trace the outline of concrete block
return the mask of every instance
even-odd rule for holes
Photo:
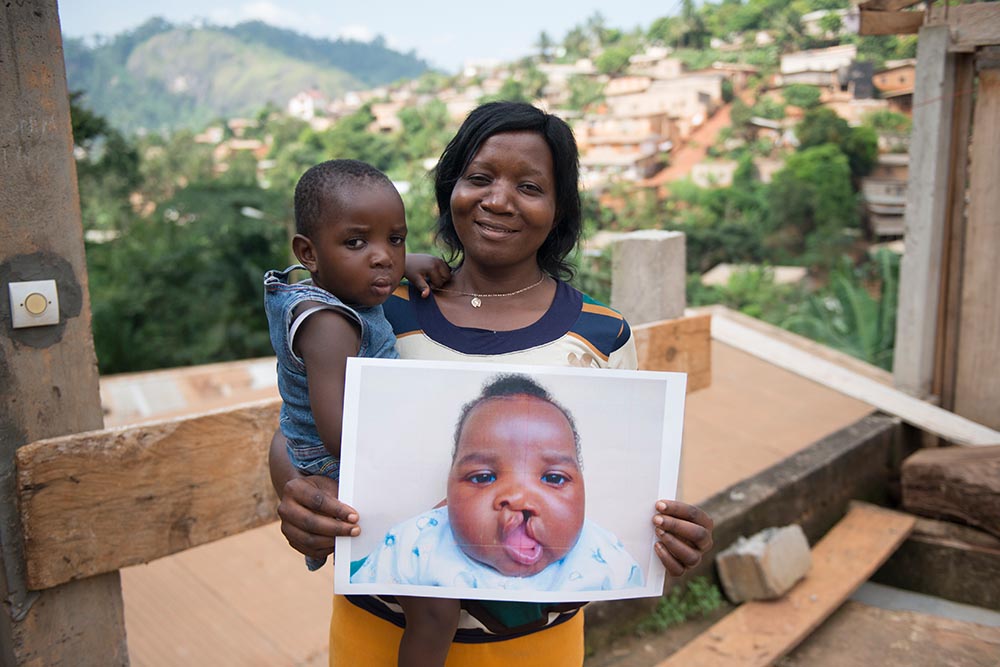
[[[811,555],[808,542],[800,526],[794,524],[783,527],[768,528],[749,538],[742,537],[715,558],[719,577],[726,595],[734,604],[749,600],[774,599],[782,596],[807,573],[811,565]]]
[[[622,235],[612,246],[612,283],[611,306],[623,314],[631,325],[682,317],[686,306],[685,287],[685,235],[681,232],[654,230],[643,230]]]

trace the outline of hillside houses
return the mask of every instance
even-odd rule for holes
[[[780,62],[780,75],[777,83],[782,86],[797,83],[827,87],[839,87],[842,82],[846,83],[846,71],[857,58],[857,46],[848,44],[821,49],[806,50],[782,55]]]

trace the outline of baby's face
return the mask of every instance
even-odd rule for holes
[[[572,430],[564,414],[550,403],[530,396],[518,395],[486,400],[471,410],[462,430],[448,481],[447,505],[453,533],[460,547],[470,557],[494,568],[504,575],[522,577],[536,574],[568,553],[576,543],[584,521],[585,491]]]

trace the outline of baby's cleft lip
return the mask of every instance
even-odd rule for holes
[[[507,531],[503,538],[503,546],[506,553],[514,562],[526,566],[534,565],[542,558],[543,551],[542,545],[529,535],[526,522],[522,521],[511,530]]]

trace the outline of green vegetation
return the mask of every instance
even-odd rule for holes
[[[790,105],[797,106],[804,109],[811,109],[815,107],[820,103],[821,91],[819,87],[810,85],[800,84],[791,84],[782,89],[782,94],[786,103]]]
[[[892,370],[899,273],[899,255],[881,249],[871,261],[858,267],[843,264],[831,277],[828,287],[809,297],[804,308],[784,321],[784,327],[887,370]]]
[[[722,605],[722,597],[718,588],[706,576],[693,579],[685,588],[675,587],[666,595],[661,598],[654,612],[638,624],[637,631],[641,634],[660,632],[694,617],[703,617],[712,613]]]

